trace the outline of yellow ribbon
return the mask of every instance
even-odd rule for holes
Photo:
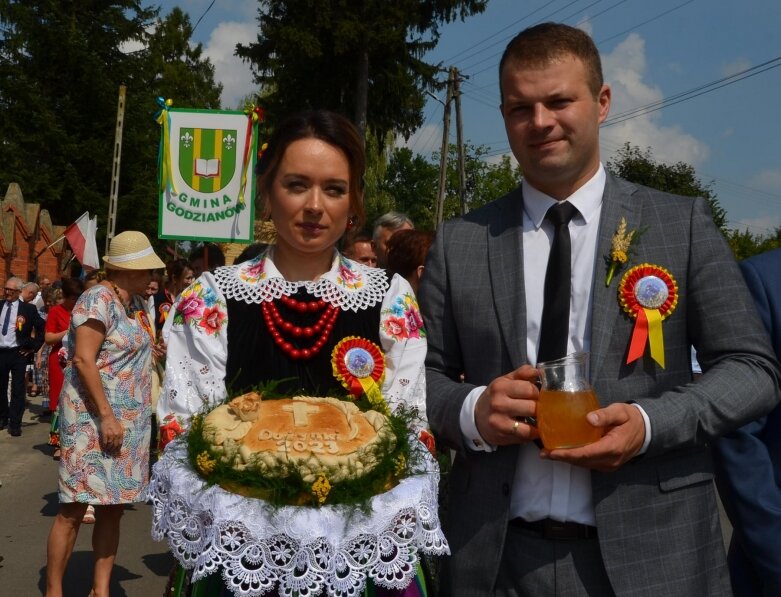
[[[648,322],[648,338],[650,350],[650,354],[653,360],[657,362],[662,368],[665,368],[665,359],[662,322],[662,317],[658,309],[649,309],[643,308]]]
[[[357,378],[367,398],[374,409],[387,415],[390,414],[389,408],[382,395],[380,388],[370,375],[363,378]]]
[[[250,154],[250,150],[252,146],[253,138],[257,136],[257,129],[260,118],[259,114],[254,104],[250,104],[245,111],[248,118],[245,145],[242,162],[242,170],[241,181],[238,198],[238,204],[245,204],[245,193],[247,182],[248,165],[251,161]]]
[[[171,99],[163,100],[158,98],[158,104],[161,105],[161,109],[156,119],[157,123],[162,126],[162,133],[161,146],[162,154],[160,166],[161,170],[160,189],[163,192],[170,188],[173,195],[178,194],[173,181],[173,169],[171,160],[170,141],[170,118],[169,109],[173,103]]]

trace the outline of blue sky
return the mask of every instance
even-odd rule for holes
[[[644,149],[650,147],[657,160],[672,163],[681,160],[694,166],[703,182],[712,183],[731,227],[761,235],[781,225],[781,119],[778,114],[781,83],[781,3],[777,0],[746,0],[742,2],[703,0],[490,0],[485,13],[444,27],[438,47],[426,57],[431,62],[456,67],[469,79],[462,84],[462,108],[465,140],[474,145],[485,145],[494,156],[510,152],[498,108],[497,64],[508,39],[525,27],[544,20],[556,20],[579,26],[593,35],[602,55],[606,81],[613,88],[612,118],[680,95],[722,80],[721,88],[642,114],[601,129],[603,161],[627,141]],[[194,34],[215,66],[217,79],[224,84],[223,106],[234,109],[242,96],[255,91],[249,68],[232,56],[235,43],[254,41],[258,29],[255,19],[258,3],[253,0],[216,0],[208,11],[211,0],[163,0],[162,15],[177,5],[190,14],[193,24],[204,15]],[[432,99],[426,108],[424,126],[406,143],[416,152],[427,153],[440,147],[443,107]]]

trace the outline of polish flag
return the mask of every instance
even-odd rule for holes
[[[64,235],[78,260],[84,268],[99,269],[100,265],[97,249],[96,240],[97,216],[91,219],[89,217],[89,213],[85,212],[73,223],[66,228]]]

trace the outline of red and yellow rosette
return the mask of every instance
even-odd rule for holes
[[[135,314],[135,318],[142,330],[144,330],[149,336],[151,340],[152,344],[155,344],[155,335],[152,327],[151,322],[146,312],[142,311],[137,311]]]
[[[335,346],[332,352],[332,366],[334,375],[351,394],[357,397],[365,394],[372,405],[378,410],[387,412],[387,406],[381,394],[380,386],[384,379],[385,367],[384,355],[379,347],[371,341],[357,337],[346,337]]]
[[[16,319],[16,328],[20,333],[26,321],[26,318],[22,315],[18,315]]]
[[[678,301],[678,286],[672,275],[663,267],[646,263],[632,268],[625,273],[619,285],[618,291],[620,304],[626,313],[636,320],[630,343],[627,359],[627,365],[643,357],[646,343],[650,346],[650,355],[661,367],[665,368],[665,361],[662,322],[674,311]]]

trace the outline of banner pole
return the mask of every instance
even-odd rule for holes
[[[47,250],[62,240],[66,238],[64,235],[58,238],[47,246],[40,250],[34,257],[36,260]]]

